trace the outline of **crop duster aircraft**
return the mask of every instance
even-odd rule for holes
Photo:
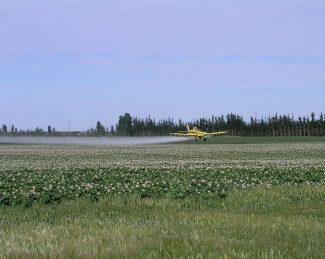
[[[208,137],[220,135],[226,134],[227,132],[228,131],[210,132],[205,132],[200,130],[196,127],[193,127],[193,129],[190,129],[189,125],[186,125],[187,129],[187,131],[179,131],[175,133],[170,133],[171,135],[178,136],[182,136],[195,137],[196,142],[198,138],[201,139],[203,138],[204,141],[206,141]]]

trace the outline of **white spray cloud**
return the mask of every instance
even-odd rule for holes
[[[128,145],[151,144],[155,144],[168,143],[182,141],[187,140],[187,138],[166,136],[164,137],[0,137],[0,143],[28,144],[66,144],[89,145]]]

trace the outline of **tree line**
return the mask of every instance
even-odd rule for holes
[[[220,131],[228,131],[227,135],[236,136],[325,136],[325,119],[322,112],[317,119],[315,113],[311,113],[310,116],[299,116],[296,120],[293,115],[279,115],[277,114],[259,119],[251,117],[249,121],[245,121],[242,116],[234,113],[230,113],[226,115],[214,116],[207,118],[203,118],[197,119],[191,122],[185,122],[181,120],[175,121],[171,118],[159,120],[152,119],[150,116],[146,118],[131,117],[130,113],[126,113],[122,116],[120,116],[116,127],[115,135],[132,136],[161,136],[168,135],[172,132],[180,131],[184,131],[187,123],[191,127],[196,127],[203,131],[211,132]]]
[[[61,131],[56,131],[50,124],[46,131],[38,127],[33,130],[19,130],[13,125],[9,128],[4,123],[0,129],[0,135],[19,136],[23,135],[38,136],[164,136],[168,135],[172,132],[181,131],[185,131],[187,123],[191,127],[197,127],[201,130],[209,132],[220,131],[227,131],[227,134],[233,136],[325,136],[325,119],[322,112],[317,118],[314,112],[307,116],[299,116],[296,118],[292,115],[285,114],[281,115],[275,114],[275,115],[262,118],[255,118],[251,117],[249,121],[245,121],[242,116],[234,113],[228,113],[227,115],[213,116],[209,118],[201,118],[190,122],[186,122],[180,119],[176,121],[171,118],[156,120],[149,116],[145,118],[133,117],[128,113],[119,116],[118,122],[115,126],[105,127],[99,120],[95,126],[84,132],[78,131],[67,132]]]

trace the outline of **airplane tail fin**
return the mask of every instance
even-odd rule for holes
[[[186,125],[187,131],[190,131],[189,125],[187,123]]]

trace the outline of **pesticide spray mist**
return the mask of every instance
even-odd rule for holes
[[[65,144],[88,145],[130,145],[153,144],[169,143],[187,140],[187,138],[165,136],[167,137],[0,137],[0,143],[25,144]]]

